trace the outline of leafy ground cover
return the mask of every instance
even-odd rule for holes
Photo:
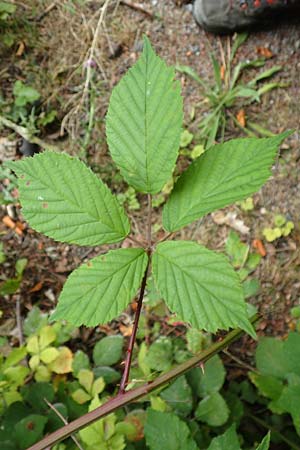
[[[121,192],[120,178],[110,161],[104,142],[104,117],[111,88],[140,53],[141,33],[147,31],[158,53],[172,63],[188,65],[210,82],[212,70],[208,62],[210,44],[218,54],[218,38],[206,36],[193,23],[188,11],[170,1],[152,7],[156,17],[120,5],[115,14],[113,1],[107,11],[106,26],[109,31],[101,30],[95,58],[97,67],[91,67],[89,95],[81,98],[87,75],[83,66],[91,44],[91,28],[95,29],[98,17],[94,5],[66,1],[40,18],[50,3],[31,2],[1,16],[7,38],[1,41],[1,115],[29,130],[31,134],[75,154],[79,154],[112,185],[134,221],[136,236],[145,224],[139,205],[143,206],[143,198],[133,190]],[[44,314],[52,310],[67,275],[88,257],[106,250],[105,246],[93,250],[55,243],[29,230],[20,215],[14,179],[2,167],[4,205],[1,210],[3,244],[0,255],[2,273],[1,296],[1,350],[4,355],[1,376],[3,407],[1,440],[10,448],[24,448],[63,423],[44,400],[45,397],[68,421],[98,404],[93,398],[97,392],[102,402],[114,393],[121,374],[126,340],[131,332],[135,304],[108,326],[66,330],[63,338],[60,331],[47,324],[34,307],[39,306]],[[299,369],[294,365],[283,374],[280,370],[285,363],[281,347],[288,353],[292,341],[297,348],[297,333],[291,333],[286,341],[261,339],[254,362],[255,343],[245,338],[217,361],[217,385],[195,393],[191,376],[187,375],[162,392],[123,411],[98,425],[96,436],[103,441],[93,441],[93,431],[77,436],[84,448],[106,444],[107,448],[157,448],[153,427],[162,422],[159,413],[163,412],[171,430],[177,429],[183,441],[180,445],[217,448],[224,442],[234,448],[255,448],[270,428],[272,432],[271,449],[299,448],[297,406]],[[249,298],[265,315],[259,326],[260,334],[287,337],[289,329],[297,329],[297,321],[288,311],[299,302],[299,198],[296,194],[299,187],[299,142],[296,134],[282,150],[273,178],[263,191],[246,201],[208,217],[178,234],[178,238],[195,239],[211,248],[226,251],[240,275]],[[299,29],[284,28],[255,34],[240,48],[238,58],[252,59],[269,49],[266,69],[278,64],[284,68],[274,79],[289,85],[283,91],[274,91],[263,96],[262,103],[247,106],[247,118],[276,133],[286,129],[299,127],[299,104],[297,100]],[[171,367],[205,346],[210,338],[173,321],[150,284],[131,377],[138,383]],[[182,150],[177,174],[204,150],[199,144],[197,132],[202,109],[196,105],[203,100],[197,86],[189,78],[179,75],[185,99],[185,132],[182,136]],[[3,127],[0,158],[16,158],[16,139]],[[95,360],[95,348],[102,354],[106,336],[115,336],[118,349],[114,360]],[[159,209],[170,191],[167,187],[156,199],[157,216],[153,218],[153,226],[160,234]],[[40,330],[32,326],[29,332],[25,325],[30,310],[43,325]],[[239,132],[230,121],[224,139],[236,137]],[[221,417],[210,417],[209,403],[217,404]],[[268,359],[276,348],[277,370]],[[13,429],[17,440],[7,444]],[[11,347],[17,349],[21,342],[24,346],[8,356]],[[59,358],[62,354],[66,365],[61,369]],[[61,121],[65,126],[62,138],[59,132]],[[34,391],[43,395],[36,403]],[[26,367],[21,362],[25,356],[30,364]],[[201,379],[201,368],[197,368],[196,377]],[[74,34],[77,38],[77,48],[74,52]],[[203,374],[212,369],[207,363]],[[238,431],[239,445],[236,439],[234,427]],[[225,37],[222,41],[224,48],[228,43]],[[75,443],[68,441],[66,445],[72,447]],[[148,344],[141,345],[143,336]],[[81,359],[78,368],[74,361]]]

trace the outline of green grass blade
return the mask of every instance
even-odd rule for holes
[[[198,75],[190,66],[180,65],[176,65],[175,68],[177,72],[183,73],[189,76],[193,79],[205,90],[205,94],[206,94],[212,91],[209,85],[200,77]]]
[[[237,51],[242,44],[246,41],[248,37],[248,33],[246,32],[242,33],[237,34],[234,40],[231,51],[230,59],[231,63],[235,56]]]
[[[269,78],[275,74],[282,70],[282,66],[275,66],[263,72],[258,75],[252,80],[247,84],[251,86],[252,86],[256,84],[258,82],[264,79]]]

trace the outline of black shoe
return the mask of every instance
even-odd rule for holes
[[[272,20],[274,16],[286,11],[300,7],[300,0],[195,0],[193,6],[193,14],[195,19],[199,25],[208,31],[216,33],[225,33],[242,30],[254,26],[264,25],[265,22]]]

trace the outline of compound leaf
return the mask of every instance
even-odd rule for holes
[[[219,329],[227,329],[231,327],[239,327],[247,331],[251,335],[255,337],[255,333],[247,317],[246,308],[243,297],[243,292],[237,275],[225,256],[209,250],[193,242],[186,241],[170,242],[159,243],[153,256],[153,271],[154,279],[161,294],[171,311],[176,313],[182,319],[196,328],[214,332]]]
[[[119,168],[126,181],[138,191],[151,193],[153,194],[159,192],[171,176],[178,154],[183,116],[182,99],[180,95],[180,87],[178,82],[174,82],[174,69],[167,66],[154,52],[148,39],[145,36],[143,53],[137,62],[126,74],[112,92],[106,122],[106,131],[109,148],[113,159]]]
[[[274,160],[279,144],[291,133],[287,132],[271,138],[253,139],[238,139],[214,146],[209,149],[194,162],[190,166],[178,180],[163,211],[163,224],[165,229],[173,232],[211,212],[248,197],[259,189],[271,174],[271,166]]]
[[[93,327],[99,324],[103,324],[111,320],[122,312],[135,295],[143,277],[147,264],[147,255],[143,249],[139,248],[132,248],[128,249],[123,249],[113,250],[103,255],[98,256],[83,264],[70,275],[67,280],[60,295],[58,305],[55,312],[51,317],[51,321],[60,319],[64,319],[77,326],[83,325]]]
[[[19,177],[19,189],[23,215],[32,228],[58,241],[72,243],[80,245],[97,245],[117,242],[126,237],[130,230],[129,222],[124,211],[106,185],[86,166],[78,159],[63,153],[57,153],[48,151],[32,156],[19,161],[6,163],[8,167],[12,169]]]

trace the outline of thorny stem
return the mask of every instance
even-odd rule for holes
[[[151,243],[152,245],[151,237],[152,231],[151,227],[152,213],[152,201],[151,194],[149,194],[147,195],[148,201],[148,208],[147,227],[147,234],[148,250],[151,251]]]
[[[133,328],[128,347],[126,355],[124,371],[121,380],[119,392],[119,396],[124,394],[128,381],[132,359],[132,355],[138,327],[138,324],[142,307],[142,304],[146,285],[148,272],[149,262],[142,281],[142,283],[136,311],[135,316]]]
[[[135,316],[133,328],[128,347],[125,360],[125,366],[120,385],[119,396],[124,394],[128,382],[131,365],[133,349],[134,347],[138,326],[143,301],[146,285],[151,255],[151,229],[152,207],[152,203],[151,194],[147,194],[148,204],[147,227],[147,244],[148,262],[142,282]]]
[[[215,343],[209,348],[174,368],[170,371],[160,376],[153,381],[145,384],[139,387],[128,391],[111,399],[103,405],[84,415],[47,436],[39,442],[30,447],[28,450],[43,450],[66,438],[75,432],[94,422],[133,401],[136,401],[158,388],[170,382],[190,369],[201,363],[203,364],[216,354],[238,339],[244,334],[244,330],[236,329],[226,335],[222,340]],[[255,315],[251,320],[252,325],[258,320],[259,316]]]

